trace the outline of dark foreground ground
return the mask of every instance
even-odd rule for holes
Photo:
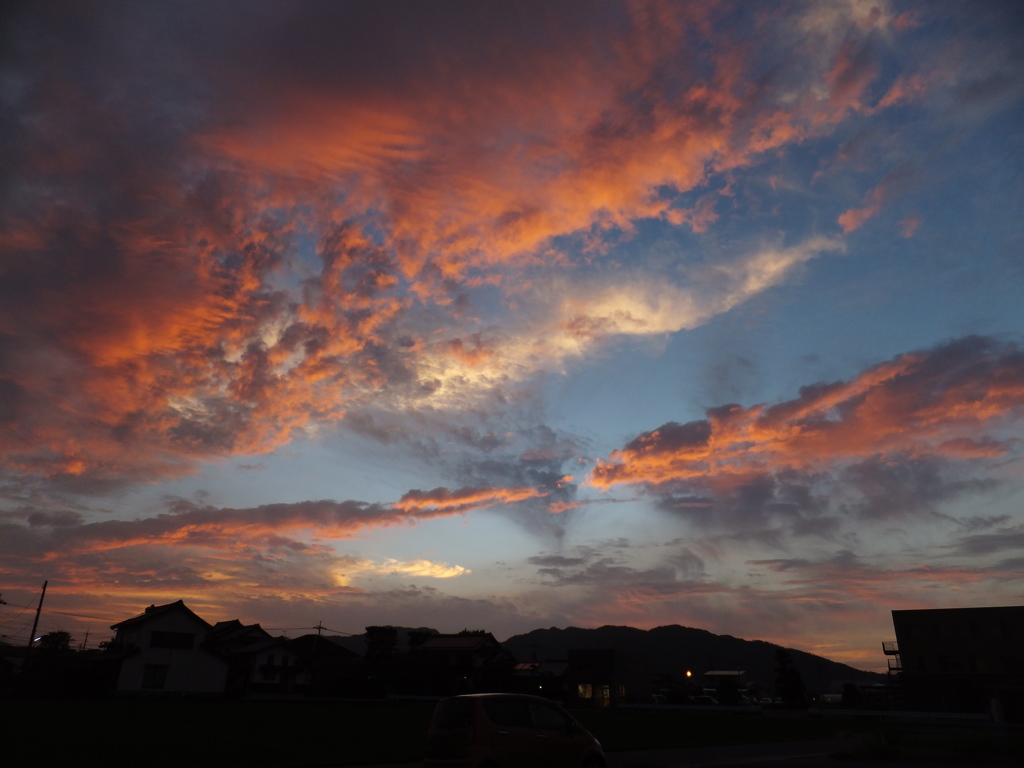
[[[877,754],[872,757],[857,753],[862,749],[860,743],[854,740],[821,741],[755,745],[666,749],[635,752],[616,752],[608,754],[609,768],[789,768],[947,768],[956,764],[942,758],[918,756],[895,756],[891,754]],[[958,764],[990,768],[1019,768],[1022,763],[1020,757],[1005,757],[997,760],[987,759],[976,762],[963,762]],[[420,762],[372,766],[367,768],[421,768]]]
[[[384,764],[419,765],[433,703],[412,701],[222,701],[179,699],[30,700],[0,699],[0,764],[68,766],[128,760],[152,768],[233,768],[328,768]],[[764,768],[842,768],[959,765],[1024,766],[1024,731],[980,722],[883,722],[868,713],[839,717],[753,710],[740,714],[668,708],[573,712],[603,742],[613,768],[666,768],[678,766],[755,765]]]

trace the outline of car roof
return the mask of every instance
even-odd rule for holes
[[[451,697],[448,699],[481,699],[495,697],[517,698],[544,701],[546,702],[550,700],[538,696],[527,694],[499,692],[486,692],[480,693],[463,694]]]

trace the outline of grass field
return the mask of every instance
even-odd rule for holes
[[[34,700],[0,700],[1,754],[5,765],[77,766],[102,761],[110,764],[133,761],[151,768],[211,767],[307,768],[391,762],[414,762],[421,759],[432,703],[397,701],[346,702],[326,701],[225,701],[174,699]],[[601,741],[607,751],[820,739],[859,736],[868,749],[890,753],[912,742],[912,735],[868,722],[752,716],[739,717],[700,712],[668,709],[658,710],[583,711],[574,713]],[[965,733],[962,741],[978,740],[977,733]]]

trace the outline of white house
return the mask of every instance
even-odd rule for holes
[[[173,603],[146,608],[143,614],[110,626],[116,631],[112,646],[124,653],[117,684],[118,693],[146,693],[223,694],[226,690],[229,668],[228,661],[202,646],[212,626],[179,601]]]
[[[291,641],[282,637],[272,637],[249,645],[245,649],[251,660],[247,690],[257,694],[271,694],[275,693],[292,694],[309,686],[311,679],[311,673],[302,656],[291,649]]]

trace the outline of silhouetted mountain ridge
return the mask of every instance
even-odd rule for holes
[[[691,669],[696,676],[711,670],[745,670],[748,680],[770,689],[775,685],[776,653],[781,646],[761,640],[746,640],[727,635],[717,635],[706,630],[676,625],[668,625],[646,630],[625,626],[606,625],[598,628],[580,628],[576,627],[540,629],[508,638],[502,645],[522,661],[557,659],[565,659],[569,649],[613,648],[642,658],[647,671],[653,675],[670,674],[677,677]],[[809,690],[828,690],[841,681],[869,683],[885,681],[885,675],[861,670],[820,656],[787,647],[794,664]]]

